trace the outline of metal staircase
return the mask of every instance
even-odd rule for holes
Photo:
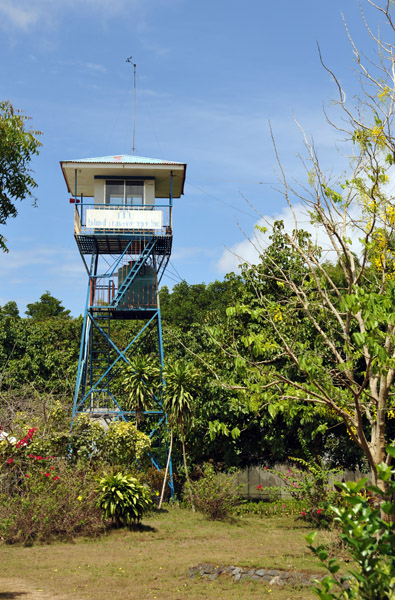
[[[110,307],[117,308],[125,294],[128,290],[131,284],[135,278],[138,274],[140,270],[145,264],[152,251],[154,250],[156,243],[156,239],[153,238],[146,244],[142,252],[134,263],[131,269],[119,287],[116,294],[110,303]]]

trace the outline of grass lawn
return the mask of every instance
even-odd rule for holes
[[[316,598],[309,588],[271,588],[259,582],[243,581],[236,583],[223,576],[212,582],[201,579],[190,579],[187,573],[189,568],[203,562],[230,565],[275,568],[316,573],[320,572],[317,561],[306,547],[304,537],[311,529],[291,517],[264,517],[252,516],[239,518],[233,523],[211,522],[185,509],[171,508],[144,518],[142,531],[114,530],[98,540],[79,539],[73,544],[59,543],[31,548],[0,545],[0,599],[9,598],[32,599],[84,600],[90,598],[97,600],[188,600],[201,599],[252,600],[268,596],[280,600],[305,600]],[[333,533],[322,532],[319,539],[331,544]]]

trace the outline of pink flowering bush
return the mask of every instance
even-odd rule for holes
[[[0,443],[0,540],[9,543],[22,543],[29,546],[36,541],[48,542],[54,539],[63,539],[70,540],[76,535],[98,535],[103,529],[100,512],[96,507],[95,474],[85,464],[82,468],[77,465],[70,467],[65,459],[55,459],[54,455],[44,456],[30,452],[36,432],[36,428],[31,428],[20,440],[2,439]]]
[[[299,517],[317,527],[325,528],[329,526],[333,519],[329,506],[337,503],[341,500],[338,493],[333,487],[332,481],[340,469],[331,469],[327,468],[321,459],[307,461],[303,459],[293,458],[293,462],[301,466],[291,466],[284,472],[277,470],[271,470],[271,472],[281,478],[285,485],[287,495],[299,503],[300,509]]]
[[[1,440],[0,445],[0,494],[6,494],[13,497],[14,493],[18,495],[32,483],[25,481],[35,475],[44,475],[45,477],[53,479],[56,475],[55,470],[55,466],[50,466],[48,461],[53,461],[54,456],[42,456],[30,453],[30,449],[33,443],[37,428],[33,427],[28,430],[27,434],[17,441],[12,436],[8,436]]]

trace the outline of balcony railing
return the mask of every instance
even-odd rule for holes
[[[137,277],[128,287],[117,306],[118,309],[153,309],[157,308],[157,287],[156,283]],[[110,309],[114,306],[114,302],[117,298],[118,290],[118,281],[116,276],[110,279],[102,278],[98,278],[91,280],[90,291],[90,307],[99,310]]]
[[[164,235],[171,232],[172,222],[172,207],[167,204],[161,204],[137,206],[92,204],[83,203],[75,206],[74,231],[76,235],[86,234],[87,235],[108,234],[113,235],[115,234],[146,233],[157,235]]]

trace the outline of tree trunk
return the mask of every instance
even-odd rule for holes
[[[195,506],[194,506],[192,493],[189,476],[187,465],[186,456],[185,444],[184,433],[184,426],[183,421],[181,421],[180,426],[182,443],[183,455],[184,466],[188,491],[191,504],[193,512],[195,512]]]
[[[380,509],[380,518],[387,523],[391,522],[395,522],[395,514],[388,514],[381,510],[380,507],[381,503],[385,500],[389,501],[394,502],[394,498],[388,497],[389,487],[388,483],[378,478],[377,473],[376,465],[370,465],[370,473],[372,484],[378,487],[382,491],[382,495],[374,494],[373,499],[374,504],[375,508]],[[379,462],[383,462],[383,458],[382,460]]]
[[[165,489],[166,486],[169,467],[171,456],[173,444],[173,429],[171,426],[171,431],[170,444],[165,473],[162,487],[160,499],[158,507],[160,510],[163,502],[163,501]]]
[[[141,417],[142,411],[141,407],[137,406],[136,407],[135,411],[136,421],[136,428],[137,430],[139,426],[141,421]]]

